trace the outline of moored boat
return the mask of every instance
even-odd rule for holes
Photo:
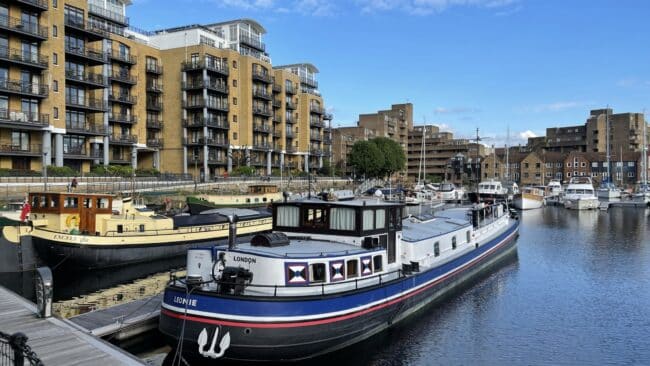
[[[20,235],[30,235],[34,246],[40,258],[51,266],[71,267],[76,269],[101,268],[172,257],[185,254],[188,248],[206,245],[228,237],[228,217],[222,213],[169,217],[155,214],[152,210],[143,211],[133,208],[129,199],[122,200],[122,211],[115,213],[112,206],[113,196],[104,194],[60,193],[45,193],[30,193],[29,200],[31,207],[29,231]],[[249,234],[271,230],[271,219],[269,213],[251,210],[240,210],[236,212],[241,218],[238,224],[243,233]],[[8,240],[20,241],[20,236],[15,235]]]
[[[544,190],[537,187],[523,187],[520,193],[514,195],[513,202],[513,206],[518,209],[522,210],[526,210],[540,208],[544,205]]]
[[[405,319],[451,290],[465,284],[515,251],[518,221],[510,217],[504,205],[476,205],[472,208],[458,208],[441,211],[436,216],[410,217],[402,219],[403,205],[379,200],[359,200],[344,202],[305,201],[273,204],[274,232],[255,236],[251,242],[235,245],[234,240],[227,245],[189,250],[187,275],[184,279],[174,278],[166,288],[162,306],[159,328],[174,348],[168,356],[170,360],[181,357],[189,362],[220,358],[245,362],[259,361],[300,360],[326,354],[361,341]]]
[[[243,208],[264,207],[269,205],[273,202],[282,200],[283,197],[277,186],[273,184],[252,184],[248,186],[247,193],[241,194],[215,194],[209,193],[196,195],[187,197],[187,203],[192,213],[196,214],[209,209],[225,207],[238,207]]]
[[[570,181],[567,187],[563,200],[565,207],[569,209],[581,210],[598,209],[599,205],[599,200],[595,195],[593,186],[590,177],[573,177]]]

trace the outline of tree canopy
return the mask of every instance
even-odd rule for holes
[[[397,142],[385,137],[380,137],[366,141],[358,141],[353,145],[350,159],[350,163],[358,174],[362,174],[368,177],[385,177],[403,169],[406,162],[406,158],[403,149]]]

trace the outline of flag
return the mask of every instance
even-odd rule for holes
[[[31,210],[31,205],[27,202],[26,201],[22,207],[22,208],[20,216],[20,221],[23,222],[25,221],[27,217]]]

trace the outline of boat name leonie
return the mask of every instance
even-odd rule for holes
[[[186,305],[194,307],[196,307],[197,303],[197,299],[190,299],[179,296],[175,296],[173,300],[173,302],[181,305]]]

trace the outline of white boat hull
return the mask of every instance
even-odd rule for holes
[[[596,194],[598,198],[608,199],[614,199],[621,198],[621,192],[618,190],[597,190]]]
[[[543,197],[525,194],[520,194],[514,196],[513,202],[513,206],[518,209],[523,210],[535,209],[540,208],[544,205],[544,201]]]
[[[582,210],[599,209],[599,202],[597,198],[579,198],[575,199],[564,199],[564,205],[566,209]]]

